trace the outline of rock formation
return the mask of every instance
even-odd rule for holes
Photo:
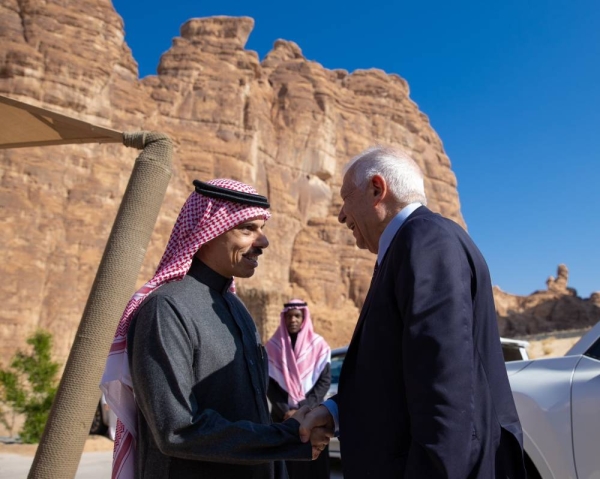
[[[279,39],[261,63],[256,53],[243,49],[254,24],[253,19],[220,17],[188,20],[158,64],[157,75],[139,80],[136,62],[124,41],[123,22],[107,0],[85,0],[78,2],[0,0],[0,94],[120,130],[153,129],[168,133],[175,142],[174,175],[138,282],[152,275],[167,240],[172,223],[190,190],[193,178],[229,177],[254,184],[272,203],[273,217],[268,226],[271,244],[254,279],[238,282],[239,290],[257,320],[265,338],[275,330],[281,304],[292,296],[305,298],[312,305],[317,326],[335,347],[348,340],[369,282],[374,256],[356,249],[350,232],[337,225],[341,165],[364,148],[378,142],[407,148],[427,173],[426,185],[431,207],[463,224],[454,175],[440,140],[411,98],[405,79],[376,70],[349,72],[328,69],[304,58],[298,45]],[[0,245],[5,260],[1,267],[5,281],[0,296],[4,307],[0,317],[0,358],[6,358],[38,325],[54,332],[58,357],[67,354],[136,153],[119,146],[90,145],[6,150],[2,155],[2,211]]]
[[[494,290],[494,294],[500,331],[502,335],[510,337],[572,329],[580,329],[595,325],[600,319],[600,293],[593,293],[589,299],[583,299],[577,296],[576,290],[567,286],[568,280],[568,270],[565,264],[560,264],[557,269],[557,277],[550,276],[547,281],[547,290],[537,291],[528,296],[517,296],[506,293],[496,286]]]
[[[362,149],[380,142],[408,149],[425,172],[430,207],[463,225],[455,177],[441,142],[427,118],[410,98],[406,80],[376,69],[355,71],[329,70],[305,58],[297,44],[279,39],[261,62],[255,52],[243,49],[254,24],[253,19],[220,17],[188,20],[158,64],[157,75],[139,79],[137,65],[124,39],[123,22],[109,0],[49,1],[0,0],[0,94],[119,130],[161,130],[175,142],[174,173],[139,278],[139,285],[153,274],[178,211],[192,189],[192,180],[228,177],[251,183],[271,200],[273,217],[267,225],[271,243],[254,278],[237,282],[240,293],[253,314],[265,339],[276,329],[280,305],[291,297],[302,297],[310,303],[317,328],[335,347],[349,340],[370,279],[374,257],[356,248],[350,232],[337,224],[341,165]],[[37,326],[54,333],[57,358],[66,359],[136,152],[114,145],[86,145],[6,150],[0,153],[0,244],[3,284],[0,290],[0,362],[7,360]]]

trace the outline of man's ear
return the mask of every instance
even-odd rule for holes
[[[379,204],[387,195],[388,190],[386,180],[380,175],[376,174],[371,178],[370,183],[372,190],[373,205]]]

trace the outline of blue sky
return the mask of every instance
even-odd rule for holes
[[[251,16],[256,22],[246,48],[257,51],[262,59],[278,38],[295,41],[308,59],[317,61],[327,68],[357,69],[374,67],[404,77],[410,85],[411,97],[430,120],[442,140],[457,177],[462,210],[470,233],[488,261],[493,282],[509,293],[525,295],[544,288],[547,276],[555,275],[558,263],[566,263],[570,272],[569,283],[583,298],[600,289],[600,130],[600,3],[596,0],[506,0],[499,2],[426,0],[401,2],[373,0],[366,2],[305,0],[301,2],[243,1],[200,2],[180,1],[167,3],[149,0],[142,3],[120,0],[113,2],[118,13],[124,18],[126,38],[143,76],[155,74],[161,53],[168,50],[182,23],[191,18],[216,15]]]

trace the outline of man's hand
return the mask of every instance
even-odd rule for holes
[[[306,413],[306,412],[296,418],[301,422],[300,433],[300,438],[302,442],[307,442],[311,438],[312,430],[315,428],[320,427],[325,429],[330,433],[329,437],[333,437],[334,429],[334,423],[332,415],[326,407],[322,405],[320,405]],[[302,411],[302,407],[299,411]]]
[[[299,432],[301,441],[305,443],[310,440],[312,447],[312,459],[315,460],[330,442],[330,438],[333,437],[334,429],[333,419],[326,407],[320,406],[312,410],[307,406],[301,406],[292,417],[300,422],[301,426]],[[321,411],[323,408],[325,412]]]
[[[311,430],[310,439],[312,447],[312,459],[315,460],[319,457],[320,453],[326,448],[330,441],[330,438],[333,437],[333,432],[324,427],[316,427]]]
[[[298,410],[296,409],[289,409],[284,415],[283,420],[286,420],[293,416]]]

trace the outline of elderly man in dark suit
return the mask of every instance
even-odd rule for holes
[[[300,433],[306,441],[312,427],[325,425],[339,432],[345,479],[365,478],[458,479],[526,478],[522,445],[522,432],[509,385],[502,355],[489,272],[483,257],[469,236],[459,225],[427,209],[422,171],[405,152],[377,146],[364,152],[346,166],[341,192],[343,202],[338,219],[352,231],[358,247],[378,255],[374,275],[342,368],[338,394],[313,410],[304,420]]]

